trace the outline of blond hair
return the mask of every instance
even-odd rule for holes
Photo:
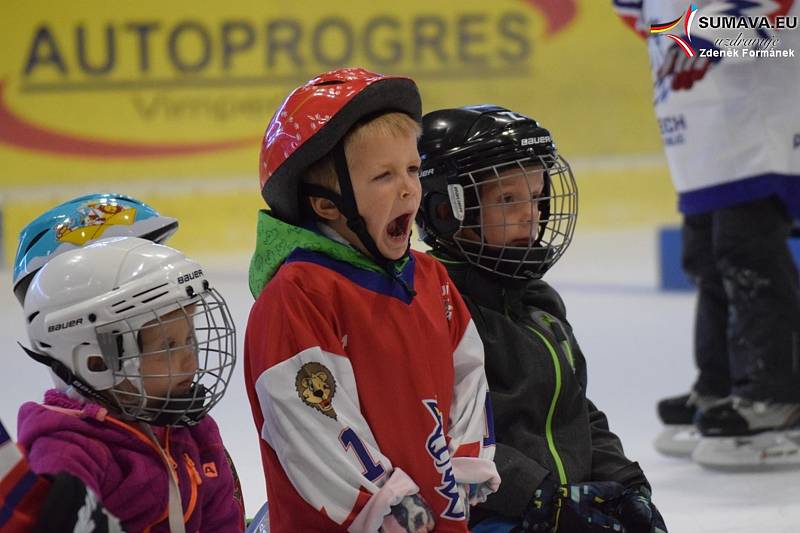
[[[401,112],[390,112],[357,124],[347,132],[344,138],[345,155],[351,160],[353,156],[349,150],[354,144],[369,137],[376,136],[397,137],[409,135],[414,135],[417,139],[421,134],[421,125],[408,115]],[[319,185],[339,192],[338,179],[332,153],[328,153],[310,166],[303,180],[304,182]]]

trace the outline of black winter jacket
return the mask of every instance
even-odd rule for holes
[[[522,281],[501,280],[466,263],[451,260],[445,256],[437,256],[444,264],[468,306],[484,345],[486,373],[491,394],[496,442],[495,462],[502,480],[500,489],[472,512],[471,523],[476,523],[490,515],[501,515],[511,518],[522,518],[537,487],[547,475],[561,484],[594,481],[616,481],[626,486],[648,485],[639,464],[626,458],[619,438],[610,431],[606,417],[585,395],[587,380],[586,362],[566,317],[565,306],[558,293],[543,280]]]

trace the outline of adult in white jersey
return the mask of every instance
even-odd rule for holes
[[[800,3],[794,0],[696,1],[693,5],[681,0],[613,0],[622,19],[647,39],[654,84],[654,103],[668,161],[683,216],[683,267],[699,288],[695,325],[695,358],[699,373],[690,394],[660,401],[659,413],[668,430],[656,444],[663,452],[692,453],[700,463],[720,467],[706,445],[711,440],[715,452],[728,445],[721,440],[704,438],[701,446],[695,449],[696,439],[669,441],[679,424],[694,424],[703,437],[747,436],[751,444],[770,432],[790,430],[800,418],[800,294],[798,271],[787,246],[793,219],[800,219],[800,108],[796,99],[800,88]],[[758,462],[753,452],[745,462]]]

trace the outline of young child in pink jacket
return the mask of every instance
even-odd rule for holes
[[[223,397],[235,362],[235,329],[224,299],[209,285],[201,266],[174,249],[130,236],[103,240],[53,258],[35,275],[27,291],[24,308],[31,348],[25,348],[29,356],[51,368],[57,388],[46,392],[43,404],[25,403],[19,411],[18,440],[26,452],[31,469],[38,474],[69,473],[82,481],[121,522],[126,531],[243,531],[244,525],[240,491],[215,422],[206,414]]]

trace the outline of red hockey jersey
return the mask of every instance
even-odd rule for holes
[[[251,268],[251,288],[257,293],[261,281],[268,281],[276,265],[276,240],[300,239],[261,293],[251,311],[245,340],[245,376],[253,413],[260,435],[273,531],[376,531],[390,508],[404,496],[418,492],[433,509],[437,532],[465,531],[468,493],[475,504],[498,487],[499,479],[492,460],[494,449],[490,419],[485,408],[487,395],[482,344],[463,301],[442,266],[433,259],[413,251],[394,279],[353,249],[310,231],[288,226],[262,212],[259,224],[259,242],[271,245],[262,255],[257,248]]]

